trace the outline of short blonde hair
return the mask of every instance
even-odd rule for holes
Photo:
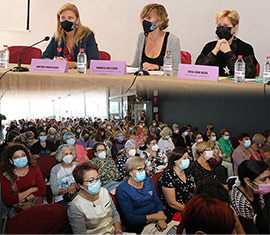
[[[128,159],[125,166],[125,170],[128,175],[129,175],[130,172],[140,166],[144,164],[145,164],[145,160],[139,157],[132,157]]]
[[[263,135],[259,134],[255,134],[252,139],[253,143],[262,143],[263,141],[263,144],[266,140],[266,139]]]
[[[224,17],[230,18],[229,19],[234,27],[235,26],[238,24],[239,24],[239,19],[240,19],[239,15],[236,10],[232,10],[232,11],[227,9],[223,9],[217,13],[216,16],[216,22],[218,22],[218,20]]]
[[[163,30],[167,28],[168,26],[169,18],[168,20],[168,15],[164,6],[159,4],[150,4],[146,6],[145,6],[141,12],[140,15],[141,20],[142,20],[146,17],[153,11],[156,15],[159,23],[160,23],[159,28],[161,30]]]
[[[172,135],[172,131],[169,127],[166,127],[160,132],[160,136],[164,137],[168,135],[171,136]]]
[[[211,148],[211,144],[210,143],[205,141],[202,141],[196,144],[196,148],[195,149],[197,154],[200,155],[206,150],[204,149]]]

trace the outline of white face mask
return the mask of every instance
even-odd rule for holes
[[[67,155],[63,157],[63,162],[67,163],[65,164],[70,164],[73,160],[73,155]]]
[[[103,160],[104,159],[106,158],[106,153],[107,152],[103,151],[99,153],[98,156],[99,158]]]
[[[201,138],[197,140],[198,143],[203,141],[203,138]]]
[[[131,151],[130,149],[128,153],[130,157],[134,157],[136,154],[136,149],[131,149]]]
[[[156,143],[153,147],[152,145],[152,151],[158,151],[159,148],[157,144]]]

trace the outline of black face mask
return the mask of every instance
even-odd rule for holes
[[[77,25],[76,22],[71,22],[67,20],[63,21],[65,22],[61,22],[61,25],[63,29],[67,32],[69,32],[73,30],[75,28],[76,28]]]
[[[216,33],[219,38],[219,39],[223,39],[223,38],[227,40],[227,41],[232,38],[233,34],[232,36],[231,31],[232,27],[220,26],[218,26],[216,30]]]
[[[155,30],[156,28],[157,30],[157,24],[155,22],[151,22],[144,20],[143,19],[142,25],[143,23],[143,28],[146,36],[147,35],[149,35],[147,34]]]

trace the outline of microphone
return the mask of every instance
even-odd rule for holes
[[[47,36],[45,38],[35,43],[28,47],[27,47],[20,51],[18,62],[18,66],[13,68],[13,72],[25,72],[30,70],[26,67],[22,67],[21,64],[21,56],[24,51],[30,48],[31,48],[36,45],[44,41],[48,41],[50,38],[51,37]]]

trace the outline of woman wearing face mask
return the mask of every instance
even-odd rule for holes
[[[137,142],[134,140],[128,140],[125,144],[125,151],[117,158],[117,162],[116,165],[118,169],[119,173],[119,180],[121,181],[127,178],[127,175],[125,171],[125,165],[127,160],[131,157],[132,157],[136,156],[137,152]]]
[[[80,137],[80,138],[81,139],[77,140],[76,145],[80,145],[84,147],[85,149],[90,148],[92,148],[93,144],[94,146],[94,142],[91,138],[90,140],[90,134],[88,130],[86,129],[85,129],[81,132]]]
[[[86,162],[79,165],[74,169],[73,174],[75,180],[81,189],[76,197],[69,203],[68,208],[68,217],[72,230],[74,234],[89,234],[87,233],[96,234],[122,234],[121,223],[120,218],[113,201],[107,190],[105,188],[101,187],[101,183],[99,177],[99,171],[98,167],[88,162]]]
[[[75,151],[75,161],[82,162],[89,161],[89,159],[87,155],[87,153],[83,146],[76,144],[75,145],[76,141],[74,135],[70,132],[66,133],[65,133],[63,137],[64,143],[65,143],[74,147]]]
[[[95,142],[101,142],[105,144],[107,151],[107,155],[111,157],[111,151],[112,145],[113,145],[111,141],[107,138],[105,129],[103,127],[99,127],[101,128],[98,128],[94,139]]]
[[[189,170],[188,168],[189,173],[193,176],[194,179],[196,184],[202,179],[206,177],[212,178],[216,180],[217,180],[217,175],[216,177],[215,170],[216,166],[210,161],[209,160],[213,158],[213,152],[211,149],[211,145],[210,143],[205,141],[200,141],[202,142],[198,142],[196,146],[196,150],[198,157],[195,161],[191,163]]]
[[[168,154],[169,153],[175,148],[174,144],[171,138],[172,134],[172,130],[168,127],[165,127],[161,132],[160,134],[161,138],[159,139],[158,144],[159,148],[164,151],[164,152]]]
[[[76,125],[75,127],[74,134],[76,139],[79,139],[80,137],[80,135],[82,131],[82,129],[80,125]]]
[[[144,145],[146,140],[146,136],[143,133],[141,129],[138,125],[135,125],[132,130],[132,135],[130,137],[131,140],[135,140],[139,146],[143,146]]]
[[[114,141],[111,152],[112,154],[113,161],[114,160],[116,160],[119,155],[124,151],[125,145],[125,139],[124,134],[123,132],[118,130],[118,132],[117,130],[114,136]]]
[[[156,173],[161,171],[166,168],[168,160],[168,159],[164,151],[160,150],[158,145],[157,143],[157,139],[156,137],[151,135],[152,136],[148,136],[146,140],[145,145],[146,150],[143,151],[140,156],[141,158],[145,159],[146,171],[149,177],[150,176],[154,175]]]
[[[28,131],[24,134],[25,136],[25,140],[26,146],[30,151],[32,147],[37,141],[34,137],[34,133],[32,131]]]
[[[194,192],[195,182],[193,177],[186,171],[190,164],[189,156],[185,149],[180,147],[176,147],[170,155],[168,165],[164,172],[159,179],[158,184],[161,202],[163,203],[164,212],[167,217],[167,223],[171,221],[173,217],[176,212],[182,212],[184,208],[186,203],[190,200]]]
[[[116,182],[119,178],[119,171],[111,157],[107,156],[107,152],[105,144],[101,142],[98,142],[93,145],[92,149],[95,157],[91,160],[89,161],[98,167],[99,169],[100,178],[102,186],[111,191],[117,187],[119,183],[120,182]]]
[[[263,195],[270,193],[270,173],[269,168],[264,162],[255,160],[245,160],[239,165],[238,170],[238,174],[240,182],[239,186],[234,185],[232,190],[230,192],[230,200],[232,205],[235,210],[246,233],[257,234],[269,234],[269,219],[268,215],[264,213],[264,208],[265,204]]]
[[[31,155],[28,149],[23,145],[16,143],[9,143],[4,152],[3,173],[1,177],[1,192],[2,198],[4,202],[7,206],[15,206],[21,203],[33,200],[36,196],[44,196],[46,193],[46,186],[40,170],[39,168],[35,166]]]
[[[195,142],[192,146],[191,148],[193,157],[194,162],[198,157],[199,157],[196,152],[196,147],[197,143],[201,142],[203,141],[203,137],[202,133],[198,131],[199,132],[195,132],[194,134],[194,138]]]
[[[242,55],[245,62],[246,66],[245,76],[250,78],[255,77],[257,71],[256,70],[257,60],[256,60],[252,46],[244,42],[238,38],[236,38],[236,34],[238,30],[239,24],[239,16],[236,10],[232,10],[223,9],[217,13],[216,18],[216,22],[217,26],[216,33],[218,37],[218,41],[213,41],[206,44],[196,61],[196,64],[201,65],[206,65],[219,66],[219,76],[229,76],[234,75],[234,64],[237,59],[238,55]]]
[[[226,155],[227,159],[230,159],[230,155],[234,150],[234,149],[231,143],[230,138],[230,134],[228,130],[227,129],[223,129],[221,130],[220,131],[220,136],[221,136],[218,141],[222,149]],[[225,160],[226,162],[226,159]]]
[[[190,138],[188,134],[188,127],[182,127],[180,130],[180,134],[181,134],[177,140],[176,145],[176,147],[183,147],[187,149],[188,150],[189,150],[191,146],[191,142]]]
[[[236,175],[237,177],[238,171],[238,167],[244,160],[248,160],[252,158],[255,159],[256,156],[250,148],[251,144],[251,142],[249,134],[245,133],[243,133],[238,136],[238,138],[239,146],[236,148],[232,155],[234,170],[234,175]]]
[[[263,147],[266,140],[266,139],[263,135],[259,134],[255,134],[252,139],[252,145],[250,147],[251,150],[253,155],[250,159],[258,160],[260,161],[264,161],[265,159],[264,151],[263,151],[262,147]]]
[[[61,163],[56,165],[51,169],[50,180],[50,184],[52,192],[55,197],[55,202],[58,203],[62,204],[66,206],[68,202],[63,199],[63,194],[68,193],[73,194],[78,188],[78,186],[75,181],[73,177],[72,173],[74,169],[78,163],[74,161],[75,155],[75,151],[73,147],[69,145],[65,144],[60,146],[59,147],[56,153],[56,160]]]
[[[127,174],[129,175],[128,179],[121,183],[118,188],[116,197],[122,212],[126,220],[126,232],[135,232],[139,235],[142,231],[144,226],[150,223],[156,223],[156,227],[161,231],[165,230],[167,226],[166,222],[165,222],[167,218],[164,214],[162,204],[156,192],[155,187],[152,181],[149,177],[146,177],[145,167],[144,160],[138,157],[132,157],[127,160],[125,169]]]
[[[173,64],[173,70],[177,72],[179,63],[181,63],[180,50],[180,43],[178,38],[173,34],[169,32],[164,31],[168,26],[168,15],[163,5],[157,4],[150,4],[145,6],[140,14],[140,18],[142,22],[144,33],[140,33],[138,38],[136,52],[133,63],[130,65],[133,67],[140,67],[144,70],[161,70],[163,65],[163,59],[167,50],[171,51],[172,58]]]
[[[82,25],[81,22],[78,9],[75,4],[71,3],[66,3],[61,7],[57,13],[57,26],[56,31],[51,41],[45,51],[40,58],[44,59],[49,58],[49,59],[66,60],[68,61],[68,68],[75,68],[76,66],[77,56],[81,48],[83,48],[87,56],[87,62],[89,67],[90,60],[94,59],[95,60],[99,60],[99,54],[97,46],[93,32],[87,27]]]

